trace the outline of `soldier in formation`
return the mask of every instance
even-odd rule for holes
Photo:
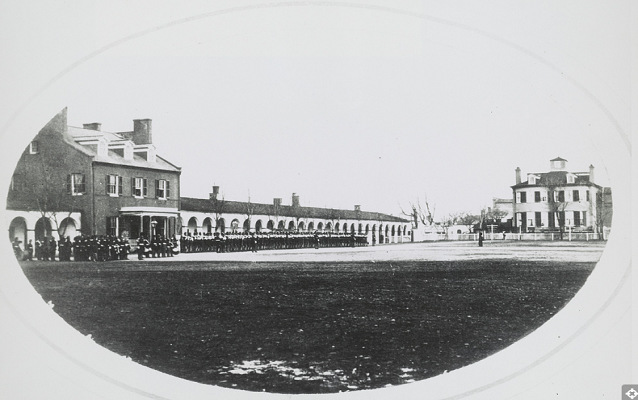
[[[231,233],[227,234],[217,232],[213,234],[200,234],[192,235],[187,233],[180,238],[180,250],[185,253],[200,252],[234,252],[249,251],[256,252],[260,250],[312,248],[329,247],[358,247],[368,245],[367,237],[361,234],[333,233],[316,232],[312,233],[286,232],[260,233]]]

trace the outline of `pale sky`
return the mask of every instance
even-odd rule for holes
[[[99,121],[106,132],[132,130],[132,118],[151,118],[157,153],[182,168],[182,196],[207,197],[213,184],[219,185],[226,199],[269,203],[278,196],[288,205],[293,191],[301,197],[301,205],[352,209],[358,203],[362,209],[400,215],[400,208],[427,197],[436,207],[437,220],[452,212],[475,211],[490,204],[492,197],[510,197],[516,166],[525,173],[546,171],[552,157],[566,158],[571,171],[585,171],[593,163],[599,185],[610,185],[606,168],[613,151],[600,148],[621,141],[618,131],[627,130],[628,110],[618,106],[611,117],[605,105],[623,95],[623,83],[629,72],[623,63],[625,45],[609,46],[626,27],[615,27],[599,15],[622,12],[600,6],[582,7],[576,2],[561,2],[550,10],[531,4],[514,6],[496,0],[491,8],[467,2],[321,2],[194,2],[186,8],[168,0],[164,9],[155,2],[98,4],[91,2],[78,6],[82,19],[50,6],[33,13],[26,5],[10,4],[9,8],[47,26],[65,26],[44,39],[21,27],[14,27],[24,39],[22,47],[8,49],[14,57],[51,63],[50,75],[33,84],[36,88],[62,70],[72,68],[45,90],[54,93],[47,105],[54,113],[67,106],[70,125]],[[30,54],[28,50],[58,45],[57,57]],[[40,66],[5,67],[19,79]],[[4,89],[13,89],[17,82],[3,82]],[[589,48],[599,43],[594,55]]]

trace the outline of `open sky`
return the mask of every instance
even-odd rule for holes
[[[412,203],[427,200],[436,207],[435,217],[489,206],[493,197],[510,197],[516,166],[525,173],[546,171],[551,158],[562,156],[572,171],[587,171],[590,164],[595,165],[597,182],[609,186],[606,168],[605,138],[619,133],[599,129],[610,126],[600,105],[622,88],[624,47],[602,46],[594,58],[589,51],[591,41],[611,41],[623,28],[607,29],[616,9],[594,4],[586,8],[569,1],[553,5],[550,11],[531,2],[514,6],[495,0],[490,8],[466,2],[314,2],[222,1],[212,4],[196,1],[187,7],[168,0],[161,8],[154,2],[76,4],[81,19],[48,5],[34,13],[25,5],[11,4],[12,10],[47,26],[66,26],[49,38],[23,36],[21,50],[10,49],[19,62],[31,45],[60,47],[45,61],[51,63],[51,75],[68,68],[48,89],[57,93],[51,109],[68,107],[70,125],[99,121],[107,132],[132,130],[132,118],[152,118],[154,140],[160,155],[182,168],[182,196],[207,197],[212,185],[219,185],[226,199],[269,203],[277,196],[289,205],[292,192],[300,195],[302,205],[351,209],[357,203],[364,209],[398,215]],[[31,72],[28,66],[11,71],[18,79]],[[73,53],[62,43],[66,41],[77,46]]]

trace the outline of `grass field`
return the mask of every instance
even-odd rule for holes
[[[434,376],[475,362],[506,347],[534,330],[564,306],[584,283],[596,263],[478,259],[462,261],[324,262],[153,261],[149,260],[105,263],[24,263],[23,270],[43,299],[55,303],[54,311],[83,334],[91,334],[95,342],[142,365],[193,381],[248,390],[287,393],[323,393],[373,388],[406,383]]]

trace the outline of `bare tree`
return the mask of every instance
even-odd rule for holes
[[[71,195],[70,190],[70,183],[60,179],[60,175],[55,173],[54,165],[60,161],[56,159],[53,159],[51,154],[43,151],[38,154],[37,158],[33,163],[33,169],[29,174],[29,179],[20,185],[20,190],[25,197],[25,200],[31,202],[40,214],[42,219],[45,221],[51,220],[59,230],[60,237],[66,236],[68,224],[63,227],[59,225],[65,219],[71,216],[76,209],[76,196]],[[45,234],[50,234],[49,228],[54,228],[45,226]]]
[[[481,222],[481,218],[479,215],[473,214],[466,212],[461,212],[456,218],[456,222],[461,225],[467,226],[471,232],[473,229],[474,225],[482,223]]]
[[[408,216],[411,220],[414,228],[418,228],[419,224],[420,223],[426,226],[430,226],[434,224],[436,205],[428,201],[427,194],[423,202],[418,197],[416,203],[409,202],[409,210],[407,213],[401,206],[401,213],[406,216]]]
[[[565,215],[564,211],[567,205],[565,198],[565,191],[563,187],[565,183],[564,183],[559,175],[548,176],[546,180],[545,186],[548,192],[548,200],[550,212],[550,222],[549,220],[550,228],[556,222],[558,221],[559,235],[561,241],[563,238],[565,227]]]
[[[255,213],[255,210],[256,206],[251,201],[250,196],[248,196],[248,200],[244,205],[244,213],[247,217],[248,225],[248,231],[250,231],[250,229],[252,217]]]
[[[597,231],[601,240],[604,239],[604,225],[605,221],[611,217],[613,212],[612,208],[611,199],[611,188],[602,188],[602,190],[598,191],[596,197],[596,216],[595,214]]]
[[[211,198],[212,205],[212,209],[215,215],[215,222],[216,230],[221,230],[219,225],[225,211],[226,202],[223,193],[221,199],[216,198],[218,197]]]
[[[335,221],[340,221],[341,217],[342,219],[342,214],[341,210],[335,209],[330,209],[328,213],[328,218],[331,222],[331,230],[334,230],[335,225]]]

